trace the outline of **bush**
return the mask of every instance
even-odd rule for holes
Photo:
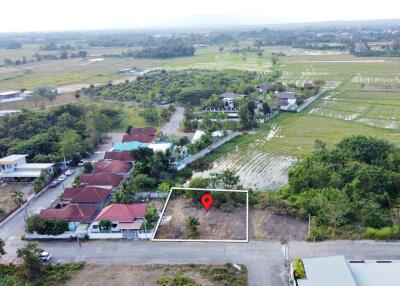
[[[367,238],[379,240],[385,240],[400,239],[400,226],[396,226],[392,227],[385,227],[380,229],[370,228],[370,227],[365,230],[365,237]]]
[[[35,230],[38,234],[45,235],[59,235],[63,233],[68,230],[68,224],[69,223],[64,220],[59,219],[55,220],[41,220],[38,215],[33,215],[29,217],[28,218],[26,224],[28,233],[33,233]]]
[[[293,269],[294,273],[294,277],[297,279],[302,279],[306,277],[306,275],[303,263],[301,258],[295,258],[294,261]]]
[[[194,282],[195,281],[191,279],[182,275],[177,274],[174,278],[170,277],[162,277],[156,280],[157,285],[164,286],[200,286],[200,285]]]

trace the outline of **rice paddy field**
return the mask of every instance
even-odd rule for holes
[[[324,95],[298,114],[294,113],[283,113],[251,134],[244,135],[227,144],[203,160],[210,169],[197,172],[195,176],[205,176],[212,172],[220,172],[226,169],[234,170],[240,177],[243,187],[258,190],[276,190],[286,184],[288,170],[293,163],[312,151],[316,139],[322,140],[331,146],[347,136],[358,135],[371,136],[387,140],[400,146],[400,59],[374,58],[357,58],[347,54],[339,54],[311,55],[300,52],[296,54],[292,51],[290,56],[280,57],[282,73],[281,81],[287,84],[293,83],[300,87],[306,82],[317,80],[324,80],[326,84],[324,88],[328,90]]]
[[[343,138],[355,135],[361,135],[372,136],[385,139],[400,145],[400,131],[389,130],[354,121],[348,121],[336,118],[303,113],[298,114],[292,113],[281,113],[277,118],[265,124],[256,131],[240,137],[225,145],[204,159],[204,163],[209,165],[209,169],[196,172],[194,176],[206,176],[213,172],[220,172],[227,169],[235,171],[240,177],[243,187],[255,190],[276,190],[287,183],[287,173],[292,163],[313,151],[315,140],[319,139],[332,146]]]

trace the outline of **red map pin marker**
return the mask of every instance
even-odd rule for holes
[[[201,195],[201,202],[207,213],[208,210],[211,206],[213,202],[213,198],[211,194],[206,194],[208,193]]]

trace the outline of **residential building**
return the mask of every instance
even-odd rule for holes
[[[120,184],[124,177],[123,176],[118,174],[110,173],[98,172],[100,173],[83,173],[80,177],[80,183],[81,183],[87,186],[101,187],[105,188],[112,189],[116,187]]]
[[[89,228],[89,233],[100,233],[99,224],[100,220],[109,220],[112,224],[111,233],[122,233],[124,238],[138,238],[141,226],[144,220],[144,216],[148,205],[146,204],[111,204],[103,209],[97,216],[92,223]]]
[[[29,155],[23,154],[14,154],[0,159],[0,178],[7,179],[19,179],[34,178],[39,177],[43,170],[48,171],[50,175],[54,173],[54,163],[27,163],[25,158]]]
[[[66,206],[61,208],[42,209],[40,212],[39,217],[42,220],[51,220],[62,219],[68,222],[69,230],[74,232],[80,224],[87,224],[91,222],[95,216],[98,210],[97,206],[86,205],[74,204],[70,204]]]
[[[134,163],[134,160],[130,151],[107,151],[109,152],[105,152],[104,159],[102,160],[117,160],[127,162]]]
[[[93,172],[97,173],[100,172],[113,173],[121,175],[125,175],[129,173],[132,168],[132,164],[127,162],[117,160],[107,161],[103,161],[98,161],[93,164]]]
[[[239,95],[235,93],[231,92],[226,92],[220,95],[220,99],[224,102],[224,104],[228,105],[228,107],[232,107],[232,104],[238,99],[242,97],[243,97],[243,95]]]
[[[264,93],[264,94],[268,93],[273,90],[274,86],[272,83],[260,83],[260,84],[256,86],[256,88],[260,93]]]
[[[32,91],[21,90],[17,91],[16,90],[12,90],[12,91],[1,92],[0,95],[0,103],[4,103],[16,101],[20,101],[25,99],[25,98],[33,93]]]
[[[279,102],[280,109],[285,110],[296,109],[297,107],[297,95],[293,92],[283,91],[285,92],[278,92],[277,91],[276,96]]]
[[[132,128],[129,133],[129,134],[123,136],[122,142],[126,142],[137,141],[143,143],[151,143],[155,141],[156,137],[157,130],[155,128],[151,127],[146,127],[144,128]]]
[[[399,285],[400,260],[348,260],[343,256],[332,256],[330,257],[306,258],[302,259],[305,271],[306,277],[302,279],[297,279],[292,278],[294,285],[301,286],[368,286]]]
[[[77,204],[94,205],[100,207],[104,206],[111,199],[111,195],[112,191],[110,189],[97,187],[85,187],[83,188],[67,188],[64,190],[62,198],[59,201],[59,205],[64,206],[71,204]]]

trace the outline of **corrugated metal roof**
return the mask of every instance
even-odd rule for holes
[[[351,272],[347,262],[344,256],[332,256],[330,257],[308,258],[303,259],[303,262],[306,274],[306,279],[301,279],[297,280],[299,286],[358,286]]]

